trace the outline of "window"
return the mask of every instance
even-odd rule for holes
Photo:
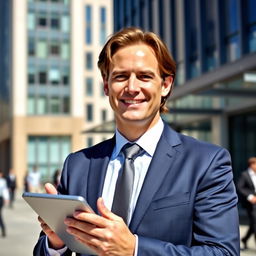
[[[29,85],[31,85],[35,84],[35,68],[33,67],[29,67],[28,70],[28,81]]]
[[[46,109],[47,104],[46,101],[46,97],[41,96],[41,97],[38,98],[36,104],[37,102],[37,114],[46,114],[47,112],[47,107]]]
[[[45,71],[39,71],[39,75],[38,73],[39,78],[38,81],[39,79],[39,84],[42,85],[48,84],[47,83],[47,72]]]
[[[50,55],[57,56],[60,54],[60,44],[59,46],[58,42],[52,42],[49,47],[49,49]]]
[[[36,24],[35,19],[35,14],[33,13],[29,13],[28,16],[28,22],[27,20],[28,24],[28,30],[34,30],[36,25],[35,22]]]
[[[106,9],[105,7],[101,7],[100,10],[100,43],[102,46],[105,42],[106,38]]]
[[[102,122],[105,122],[107,119],[107,110],[105,109],[104,108],[101,112],[101,116]]]
[[[64,59],[69,59],[69,43],[67,42],[63,42],[65,43],[61,43],[61,58]]]
[[[93,105],[91,104],[87,104],[86,107],[86,120],[90,122],[93,121]]]
[[[217,62],[216,41],[216,36],[215,38],[216,32],[216,28],[215,23],[216,25],[216,20],[215,20],[217,15],[216,12],[217,7],[216,6],[217,2],[215,1],[211,1],[205,0],[202,2],[203,8],[205,11],[205,15],[203,15],[203,24],[205,24],[204,28],[205,28],[202,35],[204,37],[203,44],[205,55],[204,71],[208,71],[213,70],[216,66]]]
[[[249,33],[249,52],[256,52],[256,25],[252,26],[251,27]]]
[[[60,83],[60,71],[56,68],[51,68],[49,71],[49,80],[52,85],[56,85]]]
[[[195,0],[189,0],[191,1],[187,1],[187,5],[186,7],[190,10],[188,14],[188,18],[187,22],[189,27],[189,31],[188,35],[189,41],[189,77],[192,78],[197,77],[200,73],[199,51],[198,38],[198,26],[197,19],[194,17],[198,16],[198,10],[196,6]]]
[[[51,28],[55,30],[58,30],[60,26],[60,23],[58,18],[51,18],[50,24],[51,22]]]
[[[37,26],[43,28],[47,27],[47,18],[46,13],[40,13],[37,19]]]
[[[255,13],[256,5],[256,1],[254,0],[248,0],[246,1],[247,7],[246,5],[247,15],[247,25],[249,33],[248,34],[248,48],[249,52],[256,52],[256,11]]]
[[[31,115],[36,114],[35,99],[33,96],[29,96],[28,98],[27,107],[27,111],[29,115]]]
[[[93,79],[91,77],[87,77],[86,80],[86,96],[93,96]]]
[[[68,85],[69,83],[69,71],[67,70],[63,70],[62,73],[62,84],[64,85]]]
[[[226,0],[225,2],[224,0],[225,8],[225,34],[226,54],[226,61],[230,62],[240,58],[240,50],[238,34],[238,4],[237,0]]]
[[[63,113],[69,113],[70,107],[70,98],[68,97],[64,97],[63,100]]]
[[[60,105],[61,101],[60,103],[60,98],[56,97],[52,97],[50,100],[49,105],[50,109],[50,113],[55,114],[60,113]]]
[[[54,172],[57,169],[61,169],[64,160],[70,152],[71,148],[71,140],[69,136],[29,136],[27,143],[27,154],[28,170],[32,172],[33,166],[37,166],[42,178],[42,182],[45,182],[51,180]]]
[[[238,35],[233,35],[235,36],[228,37],[226,40],[226,51],[227,61],[231,62],[237,60],[240,56],[239,40]]]
[[[61,19],[61,31],[64,32],[69,32],[70,30],[70,20],[69,16],[62,16]]]
[[[35,40],[33,39],[29,39],[28,44],[28,52],[29,56],[34,56],[35,54]]]
[[[93,138],[92,137],[88,137],[87,140],[87,147],[91,147],[93,144]]]
[[[38,41],[36,45],[36,50],[38,59],[39,58],[46,58],[47,56],[47,45],[46,41]]]
[[[92,7],[90,5],[86,5],[85,8],[85,40],[86,44],[91,44],[92,42]]]
[[[86,60],[85,61],[86,65],[86,69],[88,70],[92,70],[93,68],[93,64],[92,53],[91,52],[87,52],[86,55]]]

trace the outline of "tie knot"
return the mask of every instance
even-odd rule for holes
[[[136,157],[140,155],[143,151],[143,150],[139,145],[135,144],[127,143],[122,149],[123,155],[124,153],[125,158],[134,160]]]

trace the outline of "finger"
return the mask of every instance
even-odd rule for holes
[[[117,220],[119,221],[123,219],[121,217],[117,215],[112,212],[105,206],[103,198],[100,197],[97,201],[97,205],[99,212],[102,216],[102,217],[106,218],[110,220]]]
[[[45,185],[45,189],[48,194],[57,194],[57,191],[55,187],[50,183],[46,183]]]
[[[81,242],[86,244],[87,245],[91,248],[95,250],[97,248],[101,246],[102,241],[96,237],[93,236],[89,234],[83,232],[75,228],[69,227],[68,229],[67,227],[67,232],[75,237],[75,239]]]
[[[100,239],[104,237],[104,235],[102,229],[102,228],[97,227],[97,226],[84,221],[80,221],[73,218],[66,218],[64,222],[68,227],[69,228],[73,228],[82,232],[87,233],[87,234]]]
[[[85,222],[98,227],[101,228],[102,228],[106,227],[108,220],[99,215],[98,215],[94,213],[90,213],[82,211],[75,211],[73,214],[74,219],[78,220],[79,221]]]

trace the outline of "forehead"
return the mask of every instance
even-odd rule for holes
[[[117,50],[113,56],[112,57],[112,67],[114,66],[131,65],[131,64],[135,65],[135,64],[139,65],[141,64],[151,66],[158,67],[158,62],[154,52],[152,48],[149,46],[145,44],[136,44],[124,47],[123,47]]]

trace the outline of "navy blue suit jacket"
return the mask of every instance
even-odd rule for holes
[[[227,255],[234,256],[239,255],[239,229],[237,207],[237,197],[234,185],[229,153],[223,148],[203,142],[194,139],[177,133],[165,124],[164,130],[150,165],[129,227],[131,232],[138,235],[138,256],[200,255],[204,256],[213,255]],[[84,196],[95,211],[97,212],[96,201],[102,194],[103,185],[107,167],[115,144],[115,139],[113,138],[92,147],[70,154],[65,161],[59,191],[63,194],[80,195]],[[39,239],[34,251],[34,255],[43,255],[44,245],[44,236]],[[65,255],[70,255],[68,251]]]

